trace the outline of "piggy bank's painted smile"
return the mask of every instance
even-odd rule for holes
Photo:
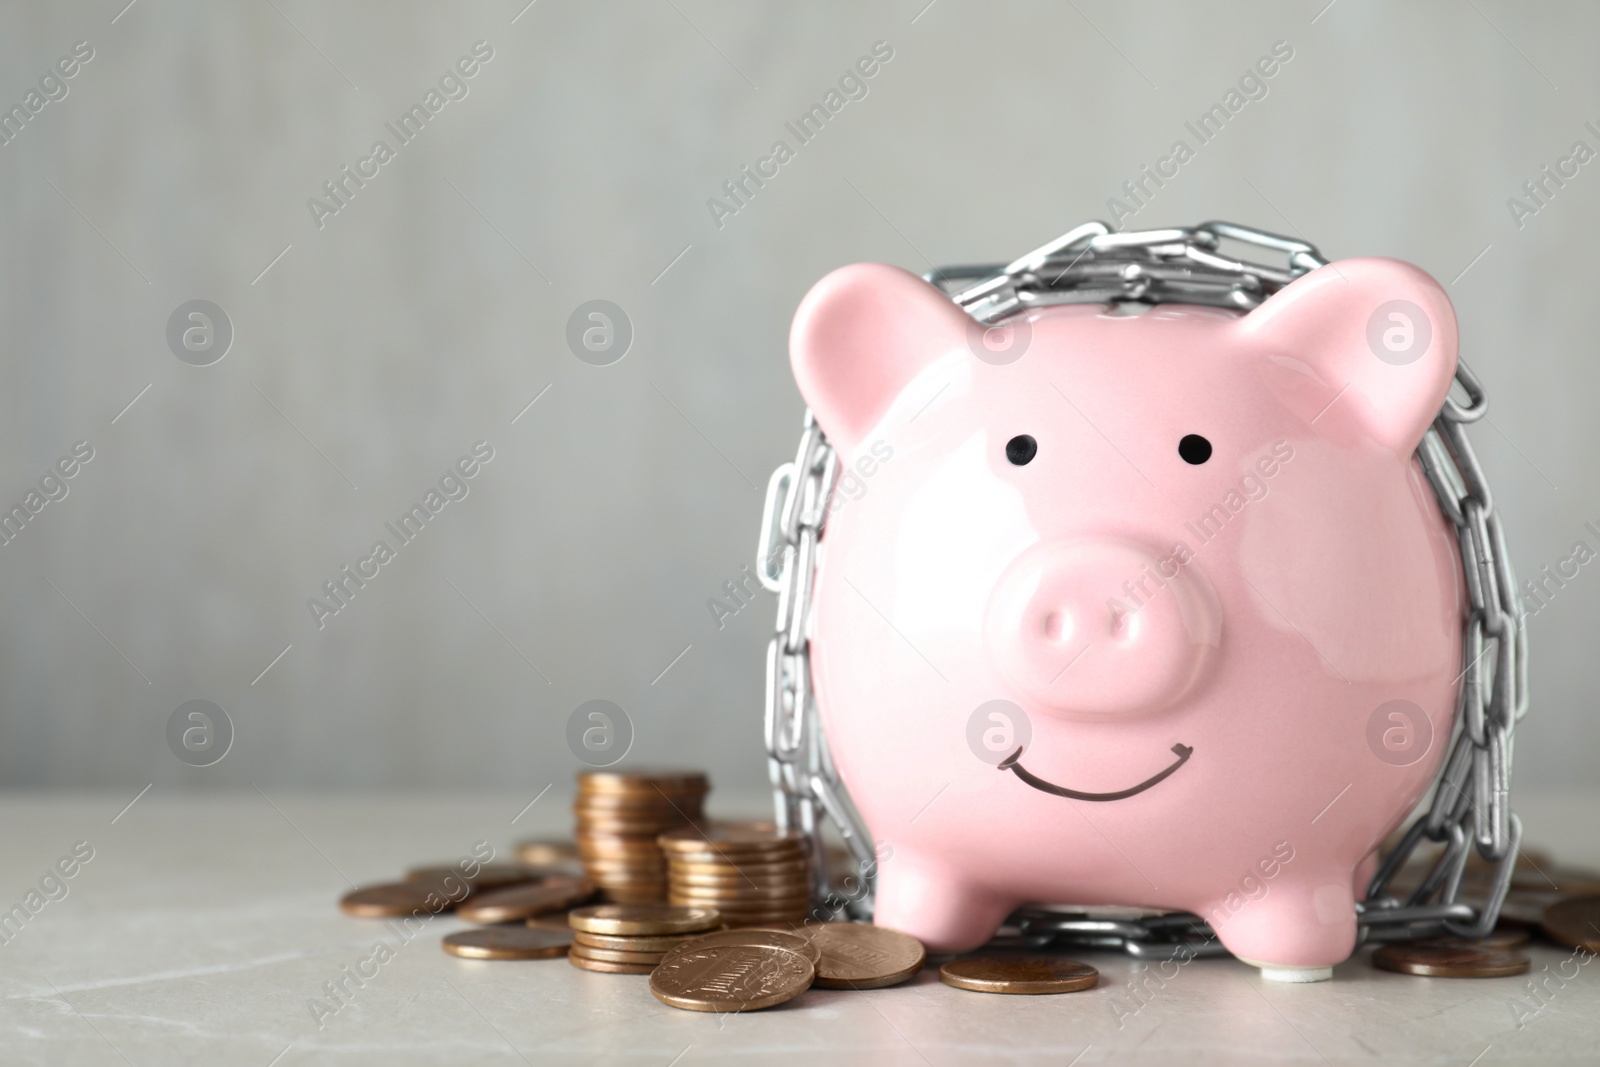
[[[1171,750],[1179,758],[1166,768],[1138,785],[1119,791],[1103,793],[1092,793],[1073,790],[1042,779],[1028,771],[1018,762],[1023,752],[1022,747],[998,765],[1000,770],[1010,769],[1023,781],[1034,788],[1047,793],[1072,799],[1090,801],[1115,801],[1134,796],[1158,784],[1176,772],[1193,754],[1193,747],[1179,743],[1172,746]]]

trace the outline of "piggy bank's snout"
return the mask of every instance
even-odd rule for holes
[[[1042,542],[1022,554],[1004,571],[991,596],[985,620],[985,643],[992,663],[1005,680],[1042,711],[1078,718],[1105,718],[1154,712],[1171,706],[1194,688],[1220,645],[1221,615],[1217,597],[1193,558],[1164,556],[1127,540],[1098,539]]]

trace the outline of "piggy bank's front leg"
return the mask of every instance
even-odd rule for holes
[[[969,951],[987,942],[1018,902],[1003,897],[963,876],[959,869],[917,857],[902,848],[880,866],[875,896],[874,923],[909,934],[921,940],[930,952],[941,953]]]
[[[1226,899],[1203,912],[1225,947],[1243,961],[1261,969],[1263,979],[1286,982],[1305,982],[1331,979],[1333,966],[1347,959],[1355,946],[1357,931],[1351,872],[1329,869],[1321,875],[1303,876],[1295,882],[1273,882],[1265,896],[1258,900]]]

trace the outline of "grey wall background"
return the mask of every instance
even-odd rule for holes
[[[1491,418],[1474,432],[1524,576],[1567,556],[1599,513],[1594,226],[1600,215],[1600,162],[1590,163],[1519,229],[1506,201],[1580,139],[1600,150],[1600,74],[1591,60],[1600,11],[1577,3],[1258,4],[720,3],[692,0],[429,4],[110,0],[0,6],[0,104],[10,108],[80,39],[95,56],[0,154],[0,499],[9,509],[79,439],[95,457],[0,556],[0,785],[537,787],[573,771],[563,727],[579,702],[606,697],[630,711],[643,757],[708,766],[721,786],[752,787],[764,780],[758,709],[769,597],[716,628],[705,604],[751,555],[767,472],[791,455],[802,411],[784,353],[790,313],[810,283],[836,265],[872,258],[907,266],[1008,259],[1092,217],[1280,39],[1295,58],[1130,224],[1140,227],[1224,218],[1307,236],[1331,256],[1397,255],[1450,283],[1469,360],[1492,392]],[[1597,783],[1600,567],[1587,567],[1532,621],[1534,706],[1516,745],[1520,788]],[[496,456],[420,537],[319,631],[305,604],[480,439]],[[719,230],[705,204],[881,39],[895,56],[823,133]],[[455,100],[319,230],[305,201],[369,146],[481,39],[495,54]],[[217,702],[237,730],[228,758],[202,771],[175,760],[163,734],[172,709],[193,698]],[[573,308],[598,297],[623,306],[637,334],[625,359],[607,368],[580,363],[563,340]],[[196,297],[220,304],[236,331],[228,356],[207,368],[181,363],[164,338],[173,309]]]

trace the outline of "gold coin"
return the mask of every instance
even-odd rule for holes
[[[1482,948],[1466,943],[1455,945],[1419,943],[1413,944],[1395,943],[1381,946],[1373,953],[1372,963],[1379,968],[1406,974],[1450,978],[1486,978],[1510,976],[1527,972],[1531,965],[1530,958],[1519,952]]]
[[[873,989],[898,984],[911,978],[921,970],[926,958],[925,948],[915,937],[888,928],[861,923],[829,922],[810,927],[810,931],[822,957],[817,973],[817,985],[828,988]]]
[[[400,917],[419,914],[437,914],[455,911],[471,890],[464,881],[442,885],[438,882],[419,880],[369,886],[355,889],[340,899],[340,907],[346,914],[366,918]]]
[[[651,972],[650,991],[664,1003],[675,1007],[702,1012],[733,1012],[764,1009],[788,1001],[810,987],[816,974],[811,961],[797,952],[767,944],[723,944],[673,953]]]
[[[557,957],[565,954],[572,942],[572,932],[537,929],[524,926],[492,926],[459,931],[446,936],[441,943],[445,952],[465,958],[497,960],[525,960]]]
[[[569,922],[573,929],[594,933],[656,935],[696,932],[716,928],[722,921],[716,909],[704,907],[691,907],[666,904],[610,904],[580,908],[570,913]]]
[[[571,947],[572,954],[581,956],[587,959],[616,963],[647,964],[652,966],[661,962],[666,953],[660,952],[646,952],[604,949],[575,943]]]
[[[986,993],[1036,995],[1074,992],[1094,987],[1098,982],[1098,971],[1093,967],[1076,961],[1053,958],[980,957],[952,960],[940,967],[940,981],[957,988]]]
[[[661,847],[673,854],[708,854],[712,855],[793,854],[804,848],[804,839],[797,832],[779,833],[768,824],[746,823],[718,823],[700,827],[684,827],[667,831],[658,838]]]
[[[643,975],[652,973],[656,965],[652,964],[618,963],[591,959],[569,951],[568,956],[569,961],[573,966],[590,971],[617,974],[636,974]]]
[[[812,939],[802,932],[763,928],[748,928],[712,932],[696,936],[666,950],[666,955],[671,956],[677,952],[728,944],[747,945],[770,945],[796,952],[806,957],[815,968],[821,961],[821,953]]]
[[[1540,927],[1548,937],[1566,947],[1587,949],[1592,952],[1600,952],[1600,897],[1591,895],[1566,898],[1551,905],[1545,910]]]
[[[706,935],[699,932],[675,935],[611,935],[578,930],[572,932],[575,944],[618,951],[667,952],[689,941]]]
[[[557,866],[569,864],[578,857],[573,841],[562,839],[533,839],[518,843],[515,849],[518,859],[525,864]]]
[[[474,890],[480,892],[535,880],[544,875],[562,872],[539,868],[519,863],[492,863],[479,865],[475,874],[468,875],[457,866],[445,865],[431,865],[415,867],[408,870],[405,876],[405,881],[441,882],[446,878],[459,878],[470,884]]]
[[[457,908],[457,916],[470,922],[489,924],[524,920],[533,915],[565,909],[592,896],[595,888],[587,881],[567,876],[550,876],[536,883],[508,888],[475,896],[466,904]]]

